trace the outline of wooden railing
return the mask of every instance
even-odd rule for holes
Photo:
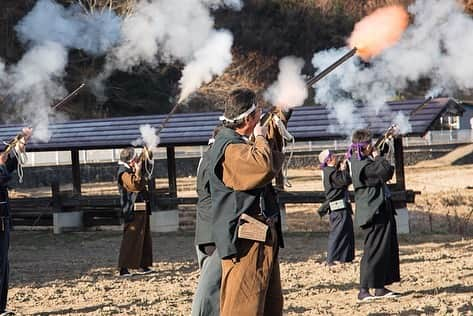
[[[121,212],[119,195],[98,195],[94,196],[76,195],[71,192],[61,192],[58,184],[52,184],[52,197],[28,198],[11,199],[12,217],[15,225],[36,226],[53,226],[52,214],[55,212],[66,212],[80,209],[83,213],[84,226],[88,227],[102,225],[121,225]],[[151,202],[153,210],[174,209],[181,205],[195,205],[197,202],[197,197],[176,197],[170,194],[151,188]],[[317,191],[287,191],[279,193],[279,201],[282,207],[288,204],[322,203],[325,199],[325,192]],[[393,188],[392,196],[397,208],[404,207],[406,203],[415,203],[415,194],[421,194],[411,190],[401,191],[397,191]],[[350,199],[353,201],[353,194]]]

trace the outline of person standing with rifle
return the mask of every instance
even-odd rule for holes
[[[14,313],[6,310],[9,278],[9,262],[8,255],[10,240],[11,220],[8,190],[8,184],[12,177],[12,173],[16,170],[21,170],[22,157],[25,153],[25,146],[32,134],[32,128],[23,128],[20,134],[17,135],[14,140],[7,145],[4,151],[0,155],[0,315],[14,315]]]
[[[278,253],[282,238],[277,227],[280,222],[279,210],[269,206],[265,191],[267,186],[281,169],[284,159],[284,154],[272,149],[266,138],[266,128],[260,125],[261,108],[257,106],[255,93],[248,89],[238,89],[231,92],[225,106],[224,114],[221,118],[224,126],[219,132],[212,147],[209,168],[213,225],[212,236],[222,263],[222,278],[220,300],[220,312],[221,316],[238,315],[282,315],[283,302],[279,268]],[[253,135],[254,141],[249,139]]]
[[[221,127],[220,125],[214,129],[213,134],[208,143],[208,149],[203,155],[199,162],[197,173],[196,188],[198,199],[196,207],[196,222],[195,241],[197,257],[200,270],[200,275],[192,306],[191,316],[216,316],[220,315],[220,292],[221,276],[222,272],[220,259],[212,238],[212,202],[210,189],[209,168],[211,148]]]
[[[337,157],[328,150],[323,150],[319,155],[320,167],[322,170],[322,180],[326,197],[326,202],[322,205],[325,206],[326,212],[320,212],[319,215],[323,216],[327,211],[329,215],[330,230],[329,234],[327,253],[327,265],[331,266],[339,262],[344,263],[353,261],[355,253],[355,248],[354,233],[352,215],[353,213],[349,198],[348,187],[352,182],[346,159],[337,163]]]
[[[382,155],[386,146],[380,151],[373,145],[372,134],[368,129],[355,130],[352,136],[352,143],[347,154],[350,159],[356,206],[355,221],[361,227],[364,237],[364,250],[360,265],[360,290],[358,296],[358,301],[365,301],[373,299],[398,297],[400,295],[384,287],[400,280],[399,249],[395,217],[395,211],[391,197],[391,192],[386,184],[392,177],[394,173],[394,168]],[[375,288],[373,296],[368,290]]]
[[[146,274],[154,272],[150,268],[153,262],[152,247],[152,242],[150,230],[150,221],[151,209],[149,199],[149,194],[146,187],[146,178],[142,173],[143,159],[137,157],[133,148],[129,147],[123,149],[120,154],[119,168],[117,173],[118,185],[120,196],[120,201],[125,224],[120,250],[118,266],[119,266],[119,275],[125,277],[133,275],[127,269],[139,269],[139,274]]]

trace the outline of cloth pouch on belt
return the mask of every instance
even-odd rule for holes
[[[346,207],[346,203],[344,199],[340,199],[338,200],[332,201],[329,203],[330,209],[331,211],[335,211],[345,209]]]
[[[246,214],[242,214],[239,219],[238,232],[238,238],[253,240],[263,242],[267,241],[266,240],[268,229],[268,225],[267,225],[252,217]]]
[[[136,202],[134,206],[134,211],[137,212],[146,211],[146,202]]]

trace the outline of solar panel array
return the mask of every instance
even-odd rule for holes
[[[75,150],[119,148],[128,146],[140,137],[139,126],[147,124],[157,128],[167,115],[148,115],[142,116],[68,121],[60,124],[49,124],[50,140],[47,142],[31,142],[28,147],[29,151]],[[205,113],[197,113],[175,114],[160,134],[160,146],[177,146],[200,145],[206,144],[213,129],[219,123],[218,118],[221,114],[220,112],[207,112]],[[289,122],[288,129],[299,141],[318,140],[344,139],[351,133],[349,129],[341,127],[325,106],[306,106],[295,109]],[[376,113],[364,106],[358,106],[356,112],[357,116],[362,118],[362,125],[370,128],[377,135],[381,134],[393,121],[394,116],[401,112],[407,116],[425,100],[410,100],[401,102],[387,102],[385,108]],[[424,108],[408,119],[412,129],[409,135],[424,135],[441,114],[450,106],[459,106],[454,100],[449,98],[439,98],[431,100]],[[11,139],[21,130],[22,125],[2,125],[0,129],[0,140],[7,141]]]

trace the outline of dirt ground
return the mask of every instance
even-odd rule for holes
[[[473,315],[473,190],[467,189],[473,177],[473,165],[466,166],[425,168],[411,167],[406,169],[406,182],[409,189],[422,191],[415,204],[409,205],[412,234],[400,236],[401,282],[391,288],[404,294],[399,298],[360,304],[356,302],[361,250],[361,241],[358,235],[356,257],[354,264],[336,266],[330,269],[324,265],[328,223],[315,217],[315,205],[295,205],[288,207],[288,221],[289,231],[286,235],[286,247],[280,254],[285,315]],[[155,274],[124,279],[116,277],[116,265],[121,235],[120,231],[94,231],[53,235],[51,231],[14,231],[12,235],[10,256],[11,272],[9,307],[21,315],[189,315],[194,291],[199,274],[193,246],[193,231],[153,235]],[[290,170],[289,174],[294,190],[320,189],[319,170]],[[180,184],[191,192],[193,179],[181,179]]]

